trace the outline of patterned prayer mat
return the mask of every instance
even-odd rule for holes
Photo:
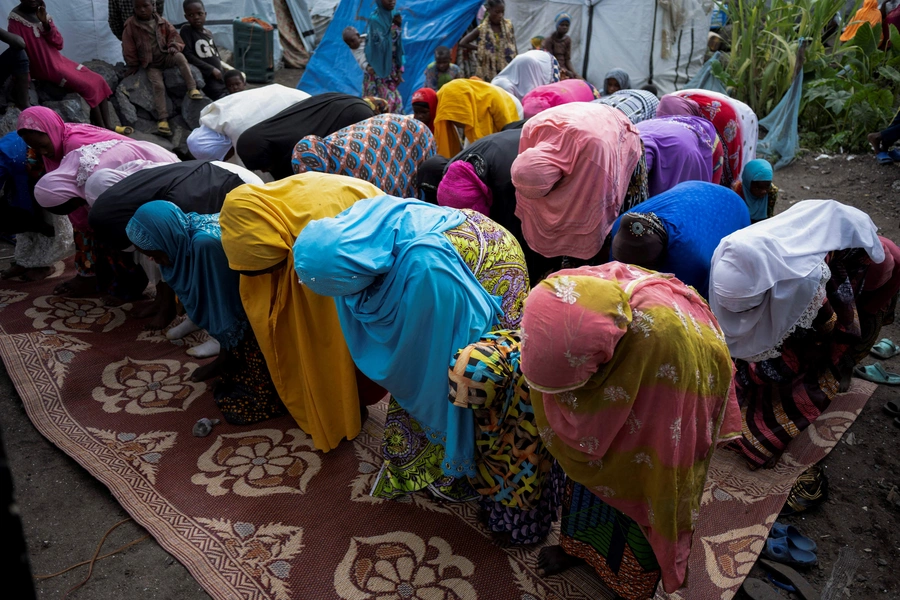
[[[201,417],[220,418],[207,384],[188,380],[198,361],[184,354],[186,347],[203,341],[197,335],[172,343],[161,333],[142,330],[145,321],[128,318],[132,306],[106,307],[97,299],[68,299],[51,295],[62,274],[59,267],[53,279],[35,283],[3,282],[0,287],[0,354],[35,427],[110,489],[119,502],[165,549],[180,560],[213,598],[265,600],[402,600],[580,600],[614,598],[586,566],[543,580],[536,573],[537,548],[500,547],[480,524],[475,504],[440,504],[421,494],[402,501],[385,501],[367,496],[380,465],[379,446],[386,404],[376,405],[361,435],[326,455],[313,450],[312,441],[288,416],[247,427],[217,425],[206,439],[192,436],[192,425]],[[750,472],[738,456],[723,451],[715,455],[693,548],[689,589],[660,599],[730,599],[750,569],[796,475],[825,456],[856,417],[875,386],[857,382],[852,392],[836,399],[829,411],[796,442],[776,470]]]

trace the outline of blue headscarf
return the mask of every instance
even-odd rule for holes
[[[14,131],[0,138],[0,187],[3,181],[12,181],[13,193],[5,194],[10,206],[31,212],[33,212],[34,202],[32,189],[27,170],[27,145],[17,133]]]
[[[751,192],[751,186],[753,182],[762,181],[772,181],[773,177],[773,169],[770,163],[763,159],[756,159],[749,162],[745,166],[741,177],[744,200],[748,207],[750,212],[751,221],[757,221],[766,219],[768,215],[768,193],[764,196],[760,197],[753,196]]]
[[[178,296],[191,320],[205,330],[225,348],[232,348],[242,339],[248,323],[240,297],[240,274],[230,269],[222,245],[218,214],[200,215],[193,213],[186,214],[172,202],[156,200],[141,206],[127,224],[126,233],[135,246],[146,251],[162,251],[169,259],[170,265],[160,267],[163,278]]]
[[[367,37],[365,47],[365,55],[368,62],[378,78],[385,78],[391,75],[394,56],[394,46],[391,29],[394,16],[400,13],[396,9],[388,10],[383,7],[380,0],[375,0],[375,9],[368,18]],[[396,42],[396,59],[399,65],[403,64],[404,52],[402,42],[402,36],[398,36]]]
[[[346,343],[358,368],[373,381],[386,388],[406,411],[423,426],[430,440],[445,448],[444,473],[456,477],[474,474],[474,423],[471,412],[448,402],[448,370],[453,354],[491,330],[502,310],[497,299],[487,294],[444,233],[466,220],[463,212],[418,201],[383,196],[359,201],[336,217],[311,222],[300,234],[293,249],[296,270],[302,283],[318,294],[334,296]]]

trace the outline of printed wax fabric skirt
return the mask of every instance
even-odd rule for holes
[[[309,135],[297,143],[292,155],[292,166],[295,173],[311,171],[348,176],[370,182],[387,194],[403,198],[418,198],[416,173],[423,162],[436,154],[436,144],[430,130],[422,123],[412,118],[401,115],[386,114],[375,116],[340,130],[324,138]]]
[[[109,295],[122,300],[135,300],[141,298],[148,282],[146,272],[135,262],[133,253],[113,249],[96,240],[92,232],[78,229],[73,232],[75,248],[74,264],[77,274],[82,277],[96,277],[97,292]]]
[[[427,488],[436,495],[448,500],[465,501],[478,497],[466,480],[454,479],[444,475],[441,466],[444,456],[444,448],[429,441],[422,427],[391,397],[382,442],[382,454],[384,462],[372,492],[373,497],[394,498]],[[490,293],[502,297],[501,304],[504,310],[501,327],[513,329],[518,327],[525,298],[528,292],[526,268],[522,251],[513,235],[485,216],[470,210],[463,210],[467,218],[461,225],[444,233],[452,243],[484,288]],[[448,402],[449,398],[435,398],[435,402]]]
[[[287,410],[281,401],[270,375],[264,356],[248,323],[243,338],[231,348],[222,347],[224,362],[219,380],[214,390],[214,401],[228,423],[235,425],[249,425],[287,414]]]
[[[592,567],[604,584],[625,600],[644,600],[653,598],[661,576],[661,572],[652,548],[636,522],[607,504],[582,485],[567,478],[563,497],[560,533],[560,545],[567,554],[582,559]]]
[[[388,104],[389,112],[394,113],[401,113],[403,109],[403,104],[402,97],[398,89],[402,79],[403,68],[395,65],[390,76],[384,78],[380,78],[375,75],[368,72],[363,72],[363,97],[376,97],[384,99]]]

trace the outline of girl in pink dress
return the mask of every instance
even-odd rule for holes
[[[9,31],[25,40],[26,50],[30,63],[30,73],[33,78],[55,84],[75,92],[82,96],[90,107],[90,116],[92,124],[109,129],[114,129],[109,116],[109,98],[113,93],[103,77],[76,63],[62,56],[63,38],[48,14],[43,0],[22,0],[20,4],[12,10],[9,16]]]

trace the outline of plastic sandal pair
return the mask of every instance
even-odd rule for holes
[[[878,361],[872,365],[864,366],[858,366],[854,367],[854,375],[862,379],[880,384],[894,386],[900,385],[900,374],[887,371]]]
[[[887,338],[883,338],[874,345],[870,351],[871,354],[883,360],[891,358],[900,354],[900,347],[891,340]]]
[[[900,150],[892,149],[893,150],[880,152],[876,154],[876,159],[879,164],[884,165],[888,165],[900,162]]]
[[[817,555],[815,554],[817,547],[814,541],[802,535],[795,527],[776,522],[773,526],[762,553],[772,561],[804,567],[814,566],[817,562]]]

